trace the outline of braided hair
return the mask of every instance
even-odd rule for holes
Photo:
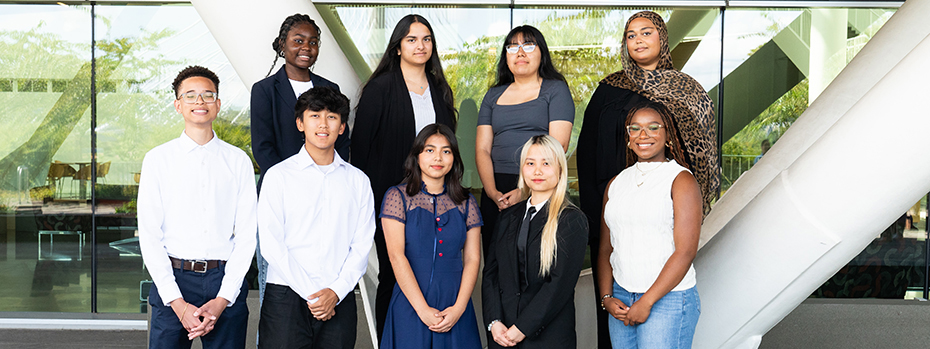
[[[318,35],[322,35],[320,28],[308,15],[299,13],[287,17],[281,25],[279,30],[279,34],[272,43],[272,47],[276,55],[273,63],[265,77],[270,76],[270,75],[274,68],[279,57],[284,57],[283,46],[289,32],[294,26],[304,23],[309,23],[316,30]]]
[[[649,100],[639,103],[632,108],[626,117],[625,126],[629,126],[635,113],[641,110],[650,109],[659,114],[664,125],[663,127],[666,131],[667,142],[665,152],[666,158],[674,160],[680,165],[691,170],[691,166],[683,150],[681,138],[674,118],[669,110],[664,104]],[[627,167],[634,165],[639,158],[628,144],[626,151]],[[631,140],[628,132],[624,132],[629,143]]]

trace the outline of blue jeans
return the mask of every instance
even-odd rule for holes
[[[256,262],[258,270],[259,301],[260,308],[264,300],[264,296],[267,280],[267,276],[268,262],[262,257],[260,246],[260,242],[258,237],[258,233],[256,233]],[[260,330],[256,332],[256,347],[258,344],[259,340]]]
[[[693,338],[700,313],[700,300],[695,286],[686,290],[669,292],[653,305],[649,316],[646,321],[638,325],[625,326],[623,322],[609,315],[608,325],[612,348],[628,348],[639,349],[662,348],[691,348]],[[642,297],[644,293],[630,293],[615,282],[613,286],[613,296],[628,306],[633,304]]]

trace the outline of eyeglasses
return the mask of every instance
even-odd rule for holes
[[[639,125],[630,125],[626,126],[627,131],[631,138],[639,137],[645,129],[647,136],[652,137],[657,136],[659,131],[663,126],[659,124],[650,124],[645,127]]]
[[[509,44],[505,46],[506,51],[511,54],[516,54],[521,47],[525,53],[530,53],[534,51],[536,47],[536,42],[526,42],[522,44]]]
[[[214,103],[218,98],[218,93],[210,91],[206,91],[199,94],[194,92],[188,92],[180,95],[178,99],[182,101],[187,104],[193,104],[197,102],[198,97],[202,98],[204,103]]]

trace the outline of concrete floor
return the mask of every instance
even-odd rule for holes
[[[92,330],[28,329],[0,329],[0,348],[32,349],[47,348],[92,349],[143,349],[147,348],[148,335],[147,331]],[[357,294],[356,299],[359,311],[358,318],[358,329],[355,349],[373,349],[362,304],[362,297]],[[246,348],[256,348],[256,335],[259,316],[259,309],[257,293],[253,291],[248,299],[250,314],[248,333]],[[71,314],[63,313],[60,317],[73,318],[81,318],[87,314]],[[6,313],[12,317],[23,317],[24,313]],[[195,340],[192,349],[201,348],[199,340]],[[133,318],[146,319],[136,314]],[[36,315],[35,312],[28,315]]]

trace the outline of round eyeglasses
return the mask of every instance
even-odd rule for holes
[[[626,126],[628,133],[631,138],[639,137],[644,130],[647,136],[652,137],[657,136],[659,131],[664,125],[658,124],[650,124],[644,127],[639,125],[634,124]]]

